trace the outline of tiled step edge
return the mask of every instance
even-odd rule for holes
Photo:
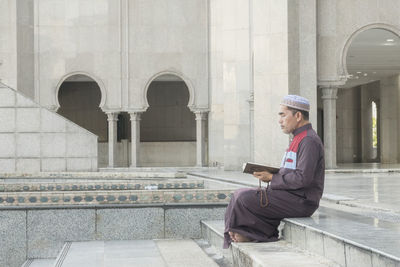
[[[214,221],[202,220],[201,223],[201,229],[202,239],[206,240],[210,245],[214,246],[217,251],[219,251],[222,256],[231,264],[233,263],[232,250],[230,249],[222,249],[224,241],[223,234],[223,232],[219,229],[213,228],[215,227],[211,224],[214,222],[220,222],[218,221]]]
[[[182,172],[144,172],[135,171],[131,172],[49,172],[27,173],[20,173],[16,172],[10,173],[0,173],[0,179],[24,179],[29,178],[52,179],[56,179],[60,178],[65,179],[121,179],[133,179],[156,178],[186,178],[186,173]]]
[[[360,244],[351,240],[329,233],[301,223],[291,219],[284,219],[285,226],[283,228],[283,237],[286,241],[291,243],[296,247],[324,257],[337,263],[341,266],[354,266],[377,267],[387,266],[400,267],[400,259],[394,256]]]
[[[72,244],[72,242],[66,242],[63,246],[55,261],[54,267],[60,267],[62,266],[65,259],[67,255]]]
[[[325,170],[326,175],[327,174],[342,173],[350,173],[348,174],[357,173],[398,173],[400,172],[400,168],[390,168],[372,169],[343,169],[337,168],[339,169],[329,169]]]
[[[23,263],[21,267],[29,267],[33,261],[33,259],[29,259],[27,260]]]
[[[154,180],[107,181],[78,181],[72,182],[68,181],[64,182],[32,182],[4,183],[0,182],[0,192],[10,193],[17,192],[54,192],[77,191],[97,191],[108,190],[112,191],[135,190],[164,190],[187,189],[204,189],[204,180],[183,179],[179,179],[157,180],[153,179]]]
[[[55,260],[54,258],[49,258],[51,259],[30,259],[26,260],[22,266],[20,267],[52,267]]]
[[[166,190],[134,190],[106,191],[70,191],[62,192],[58,191],[52,192],[16,192],[8,193],[0,192],[0,209],[4,208],[8,208],[49,207],[47,206],[55,207],[71,205],[76,206],[88,205],[89,206],[117,205],[124,204],[134,205],[143,204],[162,204],[166,205],[171,204],[228,204],[234,190],[200,189],[192,189]]]
[[[311,255],[304,251],[292,247],[289,243],[284,240],[268,243],[244,243],[238,244],[232,243],[231,249],[222,249],[223,239],[222,229],[220,227],[216,227],[215,222],[217,221],[201,221],[202,236],[206,240],[212,245],[220,250],[224,257],[234,266],[252,267],[281,266],[291,266],[295,261],[298,266],[339,266],[338,264],[317,255]]]

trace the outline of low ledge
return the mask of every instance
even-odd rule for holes
[[[49,205],[35,206],[18,206],[4,207],[0,207],[0,211],[3,210],[48,210],[71,209],[97,209],[132,208],[162,208],[166,209],[179,208],[185,207],[186,208],[206,208],[221,207],[225,207],[229,204],[221,202],[219,203],[171,203],[163,204],[165,203],[143,204],[113,204],[91,205],[67,205],[53,206]]]
[[[321,266],[339,266],[331,261],[321,257],[293,247],[290,243],[284,240],[280,240],[276,242],[262,243],[232,243],[231,248],[226,250],[222,250],[224,225],[224,221],[213,221],[205,220],[201,222],[202,224],[202,236],[212,245],[221,250],[225,258],[234,266],[255,266],[259,267],[270,266],[293,266],[295,261],[297,266],[313,266],[317,267]]]
[[[378,227],[374,225],[373,219],[349,213],[334,211],[327,208],[320,207],[317,213],[311,217],[307,218],[287,218],[282,221],[286,224],[283,230],[283,235],[286,240],[301,248],[312,252],[332,260],[338,263],[342,266],[351,266],[356,263],[363,262],[363,266],[371,267],[386,266],[400,266],[399,250],[400,242],[400,234],[395,229],[394,223],[386,222],[383,224],[389,228]]]

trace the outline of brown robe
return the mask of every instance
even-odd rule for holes
[[[297,129],[293,133],[294,137],[289,148],[285,153],[279,173],[273,175],[271,183],[267,188],[263,188],[263,195],[267,194],[268,204],[265,208],[260,202],[260,189],[256,188],[245,188],[235,191],[227,208],[225,216],[224,248],[228,248],[232,241],[229,235],[229,231],[238,233],[256,242],[269,242],[278,240],[278,232],[277,228],[283,218],[296,217],[307,217],[312,215],[319,206],[319,201],[323,192],[325,167],[324,160],[324,150],[321,140],[312,128],[311,124],[307,124]]]

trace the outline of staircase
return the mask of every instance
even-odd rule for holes
[[[0,196],[3,200],[0,210],[0,224],[10,235],[22,237],[27,234],[28,239],[21,243],[21,248],[7,247],[8,238],[0,236],[6,242],[1,249],[15,252],[28,251],[23,260],[28,259],[23,266],[73,266],[218,266],[222,267],[237,266],[337,266],[348,267],[359,266],[376,267],[387,266],[400,267],[400,216],[396,214],[340,204],[338,200],[332,201],[322,200],[319,210],[310,218],[292,218],[283,220],[280,227],[280,241],[268,243],[233,243],[230,249],[222,250],[224,225],[223,215],[231,193],[236,188],[234,184],[196,176],[186,176],[181,173],[155,173],[141,177],[141,173],[98,173],[91,177],[89,173],[71,175],[56,173],[41,177],[8,176],[0,179]],[[11,204],[4,195],[9,197],[13,194],[52,194],[54,190],[70,196],[101,194],[116,197],[120,193],[141,196],[128,204],[127,199],[105,198],[104,202],[90,203],[86,200],[80,199],[81,203],[53,206],[42,204],[35,206]],[[146,185],[157,189],[146,190]],[[3,266],[21,266],[16,264]],[[203,265],[195,265],[198,261]],[[16,242],[14,237],[10,242]]]
[[[375,219],[326,207],[321,207],[311,218],[298,218],[284,219],[281,225],[282,238],[279,242],[265,243],[234,243],[230,250],[220,251],[235,266],[344,266],[348,267],[359,266],[375,267],[400,266],[400,232],[392,230],[399,228],[398,223],[380,222],[380,226],[376,227],[377,220]],[[211,221],[204,220],[202,224],[202,237],[207,240],[217,248],[222,248],[224,225],[223,220]]]

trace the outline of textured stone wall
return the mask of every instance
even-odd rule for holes
[[[27,97],[12,89],[0,84],[0,172],[4,173],[17,172],[21,172],[28,173],[46,171],[97,171],[97,136],[87,131],[57,114],[42,107]]]
[[[109,240],[160,239],[165,238],[201,238],[200,221],[205,219],[212,220],[219,220],[223,218],[226,207],[222,205],[214,206],[213,205],[201,207],[190,206],[184,207],[163,207],[151,206],[140,208],[131,207],[127,208],[115,208],[110,209],[104,208],[74,209],[48,209],[0,210],[0,227],[6,231],[0,231],[0,240],[5,240],[0,248],[0,266],[21,266],[27,258],[55,258],[66,241]]]

